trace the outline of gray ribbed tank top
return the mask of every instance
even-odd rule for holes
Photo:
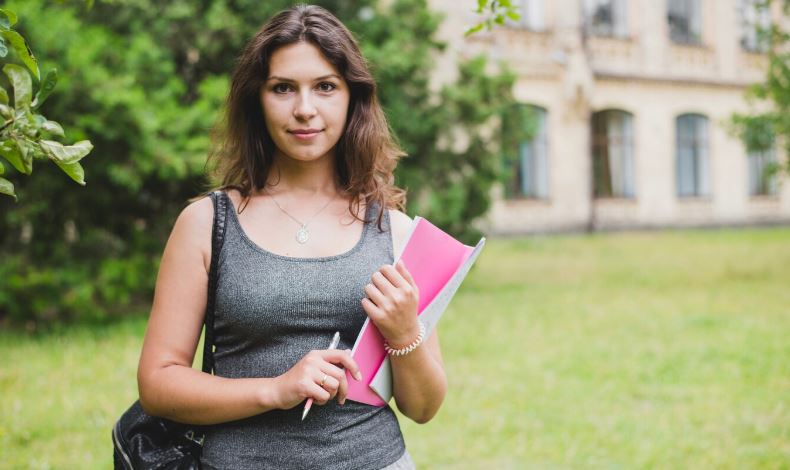
[[[365,296],[364,287],[380,265],[394,263],[388,210],[384,211],[381,232],[375,224],[376,204],[368,205],[365,218],[372,221],[365,224],[361,238],[351,250],[335,256],[316,258],[299,258],[282,256],[263,249],[247,237],[239,222],[234,205],[226,193],[221,192],[228,204],[228,216],[224,243],[219,256],[215,319],[215,375],[231,378],[274,377],[283,374],[312,349],[326,349],[335,331],[341,331],[339,349],[351,349],[367,316],[359,301]],[[314,405],[306,419],[301,422],[302,404],[288,410],[274,410],[241,420],[211,426],[207,432],[202,460],[206,468],[233,469],[379,469],[396,461],[405,452],[405,445],[396,416],[390,406],[376,407],[348,400],[342,407],[334,399],[323,406]]]

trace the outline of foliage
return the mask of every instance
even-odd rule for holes
[[[41,79],[38,63],[24,37],[12,28],[17,23],[17,15],[10,10],[0,9],[0,63],[13,96],[12,103],[5,83],[0,83],[0,155],[20,173],[29,175],[32,171],[33,159],[49,159],[71,178],[81,185],[85,185],[84,171],[79,162],[84,157],[92,150],[92,144],[87,139],[71,145],[64,145],[57,141],[48,139],[65,136],[64,131],[59,123],[49,120],[37,111],[52,92],[57,82],[57,71],[53,68]],[[8,195],[17,200],[14,185],[10,180],[0,176],[0,194]],[[5,167],[0,160],[0,175],[5,174]],[[33,94],[34,81],[39,89]]]
[[[209,186],[203,173],[212,129],[222,107],[234,61],[247,39],[273,14],[292,3],[288,1],[216,0],[157,2],[153,0],[105,0],[86,10],[84,4],[43,0],[11,0],[6,7],[20,13],[19,29],[36,44],[42,59],[62,64],[61,92],[53,94],[45,105],[47,114],[71,123],[71,137],[79,140],[90,134],[95,147],[90,192],[70,191],[58,175],[44,169],[34,178],[23,179],[17,186],[20,201],[12,207],[0,199],[0,279],[12,279],[0,288],[0,321],[29,322],[32,328],[56,319],[105,319],[150,303],[158,259],[174,220],[188,199]],[[317,3],[335,13],[356,35],[378,81],[380,98],[394,132],[409,154],[396,171],[396,182],[409,190],[408,213],[423,215],[465,241],[477,241],[472,222],[488,208],[489,190],[500,171],[501,153],[496,126],[503,106],[511,101],[512,75],[486,73],[484,61],[478,58],[461,64],[458,79],[431,92],[428,81],[443,44],[433,37],[442,18],[428,9],[426,0],[396,0],[383,6],[372,0],[353,2],[326,0]],[[470,141],[467,147],[457,145],[460,138]]]
[[[522,140],[526,137],[525,127],[521,121],[513,125],[503,146],[503,134],[497,131],[502,117],[513,103],[512,88],[515,76],[506,70],[496,75],[486,73],[486,60],[480,56],[459,63],[458,77],[454,82],[443,85],[435,97],[428,87],[436,52],[443,49],[444,44],[432,38],[441,20],[441,16],[427,11],[424,0],[402,0],[394,4],[390,14],[376,14],[368,22],[362,36],[363,51],[373,64],[376,77],[380,85],[379,94],[389,120],[408,156],[402,161],[396,174],[398,184],[408,189],[408,214],[419,214],[468,243],[475,243],[481,234],[471,224],[489,209],[491,186],[502,177],[502,151],[517,148],[511,139]]]
[[[753,106],[751,113],[735,113],[731,118],[731,130],[741,138],[749,151],[764,151],[779,145],[785,155],[790,157],[790,32],[787,28],[787,20],[790,15],[790,0],[782,0],[781,10],[783,15],[778,21],[774,21],[767,30],[759,31],[759,37],[768,44],[766,53],[767,67],[765,81],[749,87],[746,94],[747,99]],[[759,7],[771,9],[777,0],[764,0]],[[780,171],[780,167],[774,166],[768,170],[770,174]],[[790,159],[788,157],[786,171],[790,172]],[[757,111],[759,103],[761,111]]]
[[[475,13],[479,14],[484,16],[482,21],[466,30],[463,35],[468,36],[484,29],[491,30],[496,25],[503,25],[507,19],[516,21],[520,19],[521,15],[519,11],[518,5],[514,5],[511,0],[477,0],[477,6]]]

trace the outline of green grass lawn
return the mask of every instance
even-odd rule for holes
[[[491,240],[439,326],[450,389],[441,411],[431,422],[421,426],[400,417],[409,449],[420,468],[603,468],[607,469],[660,468],[790,468],[790,228],[601,234]],[[109,468],[111,464],[110,429],[115,419],[136,397],[135,369],[146,321],[138,318],[103,328],[77,327],[35,338],[0,332],[0,468]]]

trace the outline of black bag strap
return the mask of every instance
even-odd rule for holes
[[[212,192],[210,196],[213,202],[214,208],[214,221],[212,231],[212,249],[207,298],[206,312],[204,320],[205,328],[202,371],[213,374],[214,368],[214,315],[216,294],[218,278],[218,270],[219,254],[224,243],[227,209],[227,202],[226,195],[221,191],[217,190]]]

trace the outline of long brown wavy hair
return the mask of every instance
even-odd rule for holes
[[[356,220],[361,198],[368,204],[378,202],[379,210],[376,219],[380,230],[383,211],[387,208],[404,208],[405,191],[395,186],[393,172],[399,159],[405,155],[392,135],[376,94],[377,86],[351,32],[331,13],[322,7],[311,5],[297,5],[280,12],[270,19],[246,45],[235,66],[225,106],[225,114],[214,130],[214,145],[207,161],[208,173],[213,189],[191,200],[196,200],[216,189],[236,188],[244,199],[241,211],[249,200],[250,195],[264,186],[273,163],[275,146],[266,128],[260,96],[260,91],[269,73],[269,58],[278,47],[298,42],[306,42],[315,45],[344,78],[350,89],[349,109],[344,131],[335,147],[336,174],[339,178],[341,193],[350,198],[349,211]]]

